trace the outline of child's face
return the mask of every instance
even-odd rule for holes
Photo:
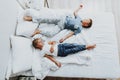
[[[90,19],[83,19],[82,22],[82,26],[87,27],[89,24],[90,23]]]
[[[35,46],[39,49],[41,49],[43,47],[43,43],[42,39],[39,39],[37,43],[37,46]]]

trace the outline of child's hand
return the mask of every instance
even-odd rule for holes
[[[61,67],[61,63],[59,62],[55,62],[55,64],[59,67]]]
[[[80,4],[79,8],[81,8],[79,9],[83,8],[83,4]]]
[[[56,43],[56,41],[49,41],[48,44],[53,45],[57,44]]]
[[[58,41],[61,43],[65,40],[63,38]]]
[[[35,29],[34,34],[33,32],[32,37],[37,34],[40,34],[42,32],[38,29]]]
[[[52,53],[54,52],[54,48],[52,46],[50,49],[51,54]]]
[[[52,41],[52,45],[55,45],[56,43],[56,41]]]

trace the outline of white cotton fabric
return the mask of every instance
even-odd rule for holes
[[[44,9],[44,0],[27,0],[29,1],[29,5],[30,9],[41,10],[43,7]]]
[[[31,37],[35,30],[38,26],[38,24],[36,23],[24,21],[24,22],[18,24],[17,27],[16,31],[16,35],[28,37]]]
[[[37,77],[39,79],[43,80],[47,75],[50,70],[55,71],[59,69],[59,67],[54,64],[56,63],[54,63],[48,59],[44,57],[45,58],[41,57],[40,52],[34,51],[33,59],[32,68],[33,75]]]
[[[85,51],[74,55],[70,55],[64,58],[55,58],[58,60],[62,63],[69,63],[62,67],[58,70],[54,72],[52,71],[51,71],[46,75],[50,76],[67,77],[73,77],[96,78],[119,78],[120,74],[120,69],[118,53],[118,49],[116,37],[116,34],[114,22],[114,15],[113,17],[112,13],[91,13],[93,14],[87,13],[79,13],[79,16],[81,16],[81,18],[91,18],[93,19],[93,23],[92,28],[88,29],[90,30],[85,30],[84,29],[85,33],[90,41],[90,43],[96,43],[97,45],[95,49],[90,51]],[[86,43],[87,45],[87,42],[82,39],[77,39],[75,38],[78,36],[72,36],[74,37],[70,38],[67,40],[66,41],[78,43],[82,42],[81,43],[81,44]],[[54,40],[54,39],[59,42],[59,38],[60,39],[66,34],[68,34],[68,31],[64,30],[64,34],[62,33],[64,35],[58,35],[60,34],[54,35],[56,36],[50,39],[48,38],[45,39],[48,40]],[[35,76],[37,77],[38,76],[39,78],[39,75]],[[72,64],[70,63],[74,63],[74,65]],[[62,10],[61,13],[63,13]],[[76,40],[76,42],[74,41]],[[78,64],[80,65],[77,65]]]
[[[63,16],[64,17],[67,15],[72,15],[72,12],[70,11],[63,10],[62,9],[63,13],[61,13],[61,10],[58,10],[54,11],[54,9],[50,9],[44,8],[39,11],[32,9],[27,9],[26,11],[26,15],[31,16],[32,16],[33,20],[33,22],[38,23],[44,23],[44,22],[57,24],[62,18],[63,20]],[[51,17],[51,15],[52,15],[52,16]]]
[[[56,35],[56,34],[60,32],[60,29],[58,25],[52,24],[43,23],[41,24],[40,24],[38,29],[41,31],[41,34],[47,37],[52,37]]]
[[[26,38],[20,37],[11,36],[12,51],[12,71],[13,73],[17,73],[28,70],[32,68],[31,64],[32,60],[32,56],[33,52],[31,40]]]

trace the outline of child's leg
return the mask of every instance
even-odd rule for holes
[[[68,45],[67,46],[65,45],[64,53],[67,54],[65,55],[76,53],[80,51],[86,50],[86,45],[73,44]]]
[[[62,48],[58,50],[63,50],[58,52],[58,56],[67,56],[67,55],[76,53],[80,51],[82,51],[88,49],[89,50],[95,48],[96,45],[84,45],[74,44],[70,44],[66,43],[64,44],[59,44],[62,46],[58,48]],[[61,52],[63,53],[60,53]]]
[[[80,9],[82,9],[83,5],[81,3],[78,8],[75,10],[73,14],[75,15],[73,16],[77,16]]]
[[[63,44],[59,44],[58,47],[58,56],[64,57],[65,56],[70,55],[68,54],[73,54],[80,51],[86,50],[86,45],[73,44],[65,43]]]

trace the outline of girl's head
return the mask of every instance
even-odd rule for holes
[[[41,38],[37,38],[33,40],[32,44],[34,48],[38,49],[42,49],[43,45],[44,44],[42,39]]]

